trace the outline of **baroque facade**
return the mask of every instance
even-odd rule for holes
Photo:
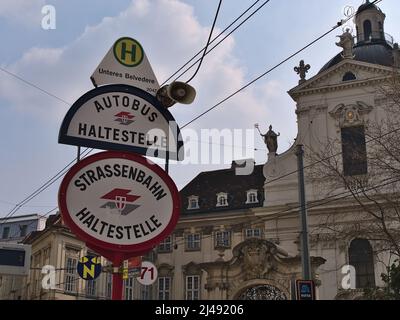
[[[353,179],[357,183],[372,178],[367,159],[371,148],[365,136],[374,125],[393,115],[387,114],[387,99],[380,88],[399,71],[399,47],[384,31],[385,14],[375,5],[368,1],[359,7],[354,21],[356,25],[356,38],[346,29],[337,44],[343,51],[333,58],[314,76],[307,80],[306,75],[310,68],[303,60],[295,70],[300,76],[299,84],[288,92],[295,102],[298,121],[298,135],[292,148],[281,154],[276,153],[276,141],[266,139],[278,136],[264,137],[270,153],[266,165],[256,167],[252,176],[234,178],[233,170],[202,173],[182,189],[183,212],[176,232],[161,246],[156,259],[164,277],[162,283],[168,282],[173,299],[293,299],[293,280],[301,278],[300,247],[300,225],[296,147],[303,144],[305,153],[305,167],[310,169],[314,165],[313,153],[321,154],[331,143],[339,152],[338,168],[347,181]],[[362,205],[349,195],[350,184],[332,186],[328,173],[305,170],[310,250],[313,277],[317,285],[318,299],[356,299],[362,296],[365,289],[384,286],[381,276],[392,257],[377,234],[368,230],[374,223],[366,211],[374,204],[369,201]],[[355,269],[347,283],[347,265]],[[248,206],[251,191],[256,205]],[[380,187],[376,181],[369,181],[375,187]],[[355,154],[361,155],[357,160],[350,157]],[[379,191],[384,193],[389,191],[383,187]],[[400,230],[396,224],[393,231]]]

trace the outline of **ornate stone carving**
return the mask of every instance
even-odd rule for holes
[[[301,60],[299,66],[295,67],[294,66],[294,70],[300,77],[299,84],[306,82],[306,72],[307,74],[311,67],[309,64],[305,65],[304,60]]]
[[[373,108],[372,106],[369,106],[363,102],[357,101],[356,104],[347,104],[349,105],[342,104],[338,105],[334,110],[329,113],[336,120],[336,124],[339,128],[358,125],[361,124],[367,124],[368,122],[365,116],[371,112]]]
[[[238,300],[286,300],[288,299],[284,293],[276,287],[271,285],[258,285],[260,286],[256,286],[248,288],[243,292],[242,292],[238,298]]]
[[[207,273],[206,287],[209,292],[209,297],[216,298],[221,298],[221,291],[224,291],[223,296],[227,299],[237,299],[247,291],[249,295],[261,299],[272,299],[275,295],[270,296],[267,292],[275,291],[276,289],[289,299],[292,280],[301,277],[301,261],[300,257],[292,257],[278,247],[273,243],[267,240],[252,238],[244,241],[233,248],[233,256],[230,261],[216,261],[204,263],[200,263],[198,266]],[[319,258],[311,257],[311,266],[313,274],[320,265],[325,263],[325,259],[318,257]],[[184,272],[196,272],[193,262],[184,268]],[[219,291],[214,290],[219,287]]]
[[[274,256],[276,253],[276,247],[272,243],[270,244],[262,240],[258,239],[249,239],[246,243],[246,245],[238,248],[237,252],[234,252],[234,256],[237,256],[242,262],[243,270],[245,274],[245,279],[248,280],[257,278],[261,279],[265,278],[268,273],[276,267],[276,262]]]

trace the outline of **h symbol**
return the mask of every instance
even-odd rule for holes
[[[126,59],[127,54],[130,54],[132,63],[133,62],[136,61],[136,46],[135,44],[131,44],[131,46],[130,50],[127,50],[127,44],[126,42],[122,42],[121,45],[121,60],[125,61],[127,58]]]

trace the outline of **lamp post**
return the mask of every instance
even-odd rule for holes
[[[298,168],[298,180],[299,196],[301,220],[301,250],[302,270],[303,280],[311,280],[310,258],[309,253],[308,223],[306,203],[305,194],[304,171],[303,156],[304,154],[303,145],[297,145],[296,152]]]

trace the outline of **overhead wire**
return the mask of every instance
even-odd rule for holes
[[[305,50],[321,39],[329,34],[348,21],[356,14],[353,15],[344,20],[343,20],[334,27],[329,30],[291,55],[273,67],[269,69],[260,75],[225,98],[219,102],[202,113],[191,120],[181,127],[182,129],[186,127],[199,119],[233,97],[234,96],[247,88],[251,85],[289,60],[301,52]],[[20,208],[20,206],[30,201],[30,196],[34,195],[39,189],[33,193],[21,202],[8,213],[6,217],[11,216]],[[383,1],[381,0],[376,0],[371,4],[374,4]],[[40,90],[46,93],[46,90]],[[43,191],[41,191],[37,194],[39,194]],[[92,148],[90,152],[93,150]]]
[[[205,48],[197,67],[196,71],[194,73],[186,82],[186,83],[190,83],[195,77],[200,69],[201,66],[203,62],[205,56],[207,52],[208,47],[210,43],[211,39],[216,23],[218,17],[222,2],[222,0],[219,0],[219,2],[216,13],[214,19]]]
[[[215,41],[221,36],[232,26],[238,21],[261,0],[257,0],[243,12],[218,34],[215,38],[211,40],[210,44],[211,44]],[[171,79],[177,74],[200,54],[204,51],[205,47],[204,47],[199,51],[190,59],[175,72],[162,83],[161,86],[165,85]],[[239,26],[235,28],[235,31],[263,7],[271,0],[267,0],[261,5],[253,12],[241,22]],[[196,63],[200,60],[196,60],[194,64],[191,65],[190,70]],[[189,70],[187,70],[177,78],[176,77],[176,81],[181,76]],[[234,32],[234,31],[231,31],[228,35],[228,36]],[[224,39],[217,44],[218,46],[226,37]],[[207,55],[211,50],[208,53],[206,52]]]
[[[9,75],[38,90],[47,95],[60,101],[69,106],[71,106],[71,104],[62,98],[44,89],[30,81],[29,81],[14,73],[0,66],[0,70]],[[233,25],[261,0],[257,0],[240,15],[220,33],[212,40],[207,43],[206,47],[201,50],[175,73],[170,77],[167,81],[183,68],[195,58],[200,53],[204,51],[204,55],[207,54],[207,49],[208,45],[214,41]],[[29,196],[19,203],[15,205],[13,209],[3,218],[6,218],[15,214],[23,205],[35,197],[34,194],[41,189],[37,189],[31,194],[33,198],[30,198]],[[247,21],[266,4],[271,0],[266,1],[246,18],[245,20],[241,22],[240,26]],[[64,170],[70,166],[75,162],[76,158],[60,171]],[[219,10],[221,3],[221,1],[217,9]],[[90,149],[89,153],[93,151],[95,149]],[[211,39],[212,32],[211,30],[210,37]],[[53,178],[54,178],[59,174],[57,173]],[[259,151],[258,149],[254,149],[255,151]],[[216,15],[215,21],[218,13],[218,11]],[[84,152],[88,150],[87,148]]]

